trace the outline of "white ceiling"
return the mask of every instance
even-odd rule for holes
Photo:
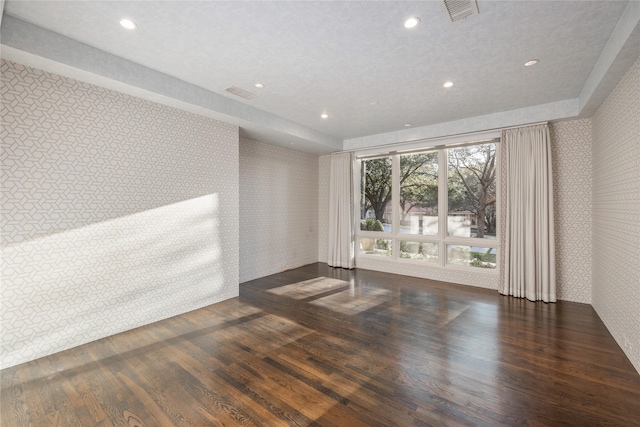
[[[210,96],[210,103],[180,99],[180,101],[222,114],[222,118],[240,125],[249,136],[313,152],[330,152],[348,145],[363,146],[386,140],[379,136],[391,132],[396,139],[409,134],[404,123],[411,123],[411,129],[424,129],[446,123],[549,105],[548,111],[563,110],[548,117],[578,115],[590,99],[579,103],[600,68],[605,67],[594,86],[612,86],[620,76],[614,61],[630,65],[640,52],[640,44],[634,46],[640,27],[634,14],[623,36],[613,32],[621,19],[638,8],[626,1],[478,1],[479,15],[451,24],[440,1],[190,1],[107,1],[5,1],[2,25],[3,57],[18,58],[25,52],[59,63],[117,80],[124,80],[107,70],[114,59],[104,62],[104,73],[98,60],[89,65],[80,47],[60,47],[56,57],[53,37],[44,37],[52,45],[45,48],[34,37],[31,45],[24,39],[42,29],[67,37],[56,43],[80,42],[95,48],[88,56],[96,56],[102,51],[142,66],[132,73],[156,71],[155,78],[195,85],[193,97]],[[232,84],[259,96],[250,102],[224,91]],[[403,27],[404,19],[418,15],[422,23],[410,31]],[[139,26],[135,31],[126,31],[117,22],[127,16]],[[124,82],[156,93],[163,92],[131,81]],[[524,61],[539,58],[539,64],[525,69]],[[614,37],[622,38],[618,51],[610,46]],[[448,79],[455,83],[449,90],[441,87]],[[612,49],[617,59],[604,61]],[[265,89],[254,88],[256,81],[265,84]],[[167,89],[162,96],[177,98]],[[319,115],[325,111],[330,117],[324,121]]]

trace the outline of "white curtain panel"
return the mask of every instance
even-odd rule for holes
[[[330,197],[329,202],[329,228],[328,251],[328,266],[339,267],[351,269],[355,267],[354,234],[353,218],[354,214],[354,186],[353,177],[354,159],[352,153],[340,153],[331,155]]]
[[[506,186],[506,231],[504,251],[504,273],[500,288],[500,293],[533,301],[556,302],[555,248],[554,237],[553,199],[552,167],[549,128],[546,124],[515,129],[505,130],[503,134],[503,149],[507,151],[505,155],[507,176],[501,180]]]

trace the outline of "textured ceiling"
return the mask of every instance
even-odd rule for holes
[[[448,21],[440,1],[403,2],[231,1],[170,2],[57,1],[6,1],[5,14],[176,78],[340,140],[401,130],[406,123],[419,127],[578,98],[629,2],[611,1],[478,1],[480,14],[453,24]],[[250,102],[224,92],[232,84],[259,96]],[[126,31],[117,24],[122,17],[130,17],[139,27],[134,31]],[[421,24],[410,31],[402,26],[408,16],[420,16]],[[523,63],[534,58],[541,60],[535,67],[524,68]],[[455,82],[451,90],[441,87],[446,80]],[[254,88],[256,81],[265,84],[265,89]],[[325,121],[319,117],[324,111],[330,115]]]

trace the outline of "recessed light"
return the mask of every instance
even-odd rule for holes
[[[538,63],[540,61],[536,59],[535,59],[528,61],[523,65],[527,67],[532,66]]]
[[[417,26],[420,22],[420,18],[416,17],[411,17],[407,19],[404,24],[405,28],[413,28]]]
[[[413,125],[409,123],[405,123],[404,126],[406,127],[410,127]]]
[[[125,28],[130,30],[134,30],[137,27],[135,23],[128,19],[124,18],[120,20],[120,25]]]
[[[327,119],[329,117],[328,114],[324,113],[321,115],[322,120],[323,119]]]
[[[264,84],[260,83],[255,83],[254,87],[255,86],[257,88],[264,88]]]
[[[453,82],[449,81],[448,81],[444,83],[443,87],[448,88],[452,87],[454,85]]]

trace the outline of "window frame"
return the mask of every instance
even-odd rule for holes
[[[498,274],[499,268],[501,234],[500,225],[502,220],[500,206],[501,173],[499,163],[501,148],[500,136],[493,133],[490,138],[472,139],[446,144],[431,144],[419,146],[413,143],[406,149],[374,153],[370,152],[362,154],[356,153],[357,171],[361,174],[361,161],[390,156],[392,161],[392,185],[391,214],[392,222],[391,232],[380,232],[360,230],[361,202],[361,190],[362,176],[357,180],[358,186],[354,199],[354,206],[359,206],[354,218],[356,224],[355,231],[355,252],[356,258],[383,260],[387,262],[396,262],[427,267],[434,267],[490,274]],[[496,202],[495,206],[496,214],[496,239],[491,239],[472,237],[456,237],[448,236],[448,149],[490,143],[496,143]],[[400,233],[400,156],[438,150],[438,235],[427,235]],[[487,248],[492,248],[496,250],[496,268],[483,268],[452,264],[448,262],[447,245],[454,245]],[[400,241],[424,243],[434,243],[438,245],[438,262],[409,259],[400,257]],[[360,238],[367,238],[390,239],[392,243],[392,256],[386,257],[360,252]]]

